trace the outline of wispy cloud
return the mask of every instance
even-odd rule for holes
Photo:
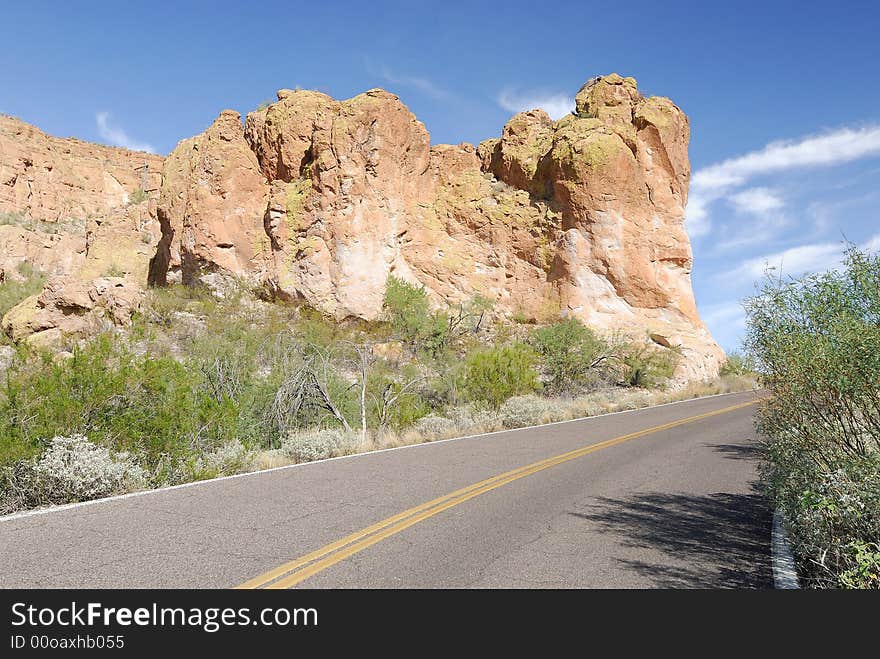
[[[748,188],[730,196],[730,200],[738,212],[756,215],[763,215],[769,212],[781,210],[785,204],[777,191],[764,187]]]
[[[687,225],[692,238],[707,234],[711,229],[709,207],[717,200],[731,196],[734,190],[744,185],[755,176],[800,168],[824,167],[837,165],[880,154],[880,125],[870,125],[859,128],[843,128],[823,134],[807,136],[797,140],[772,142],[759,150],[706,167],[695,172],[691,182],[691,191],[687,212]]]
[[[842,252],[842,246],[838,243],[823,243],[794,247],[775,253],[749,259],[744,262],[730,274],[753,279],[759,278],[768,270],[772,270],[777,274],[797,275],[807,272],[814,272],[827,270],[839,264]]]
[[[374,75],[380,76],[383,80],[391,84],[415,89],[428,96],[437,99],[448,99],[452,97],[451,93],[427,78],[418,76],[408,75],[403,75],[392,71],[386,67],[381,67],[377,69],[372,67],[368,67]]]
[[[497,96],[496,100],[501,107],[510,112],[516,113],[539,108],[545,110],[552,119],[559,119],[573,111],[575,107],[575,102],[574,98],[564,93],[524,92],[520,92],[510,89],[505,89]]]
[[[757,279],[771,269],[776,275],[786,275],[793,276],[809,272],[821,272],[837,267],[842,261],[845,245],[839,241],[798,246],[774,253],[748,259],[733,270],[718,276],[725,278],[733,277],[742,278]],[[876,234],[860,245],[860,249],[868,251],[877,251],[880,247],[880,234]]]
[[[95,117],[98,130],[100,137],[113,145],[122,147],[136,151],[143,151],[151,153],[157,153],[153,146],[147,143],[140,142],[131,137],[120,127],[111,123],[111,117],[109,112],[103,111],[96,113]]]
[[[744,325],[745,321],[744,311],[742,305],[738,302],[731,302],[707,306],[701,312],[701,317],[707,325],[732,325],[738,328]]]

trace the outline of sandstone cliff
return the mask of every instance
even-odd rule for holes
[[[304,303],[338,318],[377,318],[389,274],[424,285],[436,304],[459,302],[478,294],[496,301],[497,313],[522,315],[542,322],[573,314],[598,330],[622,330],[667,346],[683,347],[683,376],[714,376],[723,356],[697,314],[690,281],[692,254],[683,223],[689,176],[687,117],[669,99],[640,96],[635,80],[614,74],[589,81],[578,93],[575,112],[554,123],[541,109],[518,114],[504,126],[501,136],[478,145],[431,145],[427,130],[395,95],[376,89],[341,102],[314,91],[280,90],[277,102],[248,115],[243,126],[239,114],[225,110],[204,134],[182,141],[166,159],[52,138],[6,118],[0,127],[0,210],[22,210],[49,223],[80,215],[94,218],[91,242],[63,230],[55,242],[31,228],[43,246],[31,248],[19,233],[3,242],[15,246],[16,256],[4,252],[0,268],[25,257],[40,267],[84,277],[91,253],[103,264],[131,241],[103,238],[100,232],[133,235],[132,212],[125,196],[139,187],[134,168],[147,161],[148,194],[158,189],[158,200],[144,202],[139,220],[154,237],[133,255],[126,247],[123,267],[131,280],[161,285],[177,279],[189,284],[214,271],[244,277],[282,299]]]

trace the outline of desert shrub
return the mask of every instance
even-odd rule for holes
[[[172,326],[180,313],[203,313],[217,302],[205,286],[185,286],[181,284],[175,284],[166,287],[150,289],[142,313],[149,321],[155,324],[168,327]]]
[[[522,343],[515,343],[507,346],[499,346],[474,352],[466,358],[466,367],[465,386],[471,400],[480,401],[496,409],[506,400],[513,396],[537,391],[540,387],[536,366],[537,356],[530,347]]]
[[[373,427],[391,428],[398,430],[408,427],[424,416],[432,412],[438,397],[428,384],[430,376],[425,366],[417,360],[402,360],[395,356],[390,359],[381,356],[381,351],[375,351],[375,346],[370,353],[369,364],[367,370],[367,386],[366,397],[368,426]]]
[[[413,430],[420,436],[431,439],[451,437],[456,434],[457,426],[455,421],[440,415],[433,413],[422,417],[413,424]]]
[[[213,450],[198,455],[192,465],[193,479],[196,480],[246,472],[251,470],[256,466],[257,454],[238,440],[233,440]]]
[[[80,434],[115,451],[129,451],[138,456],[151,472],[164,454],[182,459],[203,449],[208,450],[234,439],[238,411],[234,402],[228,399],[218,400],[206,393],[200,385],[200,374],[170,357],[156,357],[135,354],[114,335],[106,334],[75,350],[68,359],[35,358],[12,365],[0,387],[0,465],[38,454],[44,447],[43,438]]]
[[[727,357],[720,369],[720,376],[755,376],[758,368],[755,360],[751,355],[735,352],[731,352]]]
[[[384,300],[384,309],[392,326],[402,339],[412,344],[421,340],[428,332],[428,325],[430,318],[430,308],[426,288],[417,286],[391,275],[388,279]]]
[[[456,425],[458,434],[471,434],[494,431],[500,428],[501,424],[498,412],[480,405],[466,404],[447,409],[447,415]]]
[[[551,414],[552,408],[552,403],[546,399],[533,395],[511,397],[501,405],[498,411],[502,425],[506,428],[518,428],[545,423]]]
[[[142,203],[147,200],[149,196],[145,190],[138,188],[129,194],[129,205],[137,205]]]
[[[548,389],[552,392],[558,393],[593,388],[598,385],[609,365],[611,356],[608,346],[589,328],[576,318],[571,318],[536,330],[533,336],[533,342],[542,357],[549,376]]]
[[[308,462],[347,454],[354,451],[357,445],[357,438],[338,429],[325,429],[323,430],[309,430],[292,432],[283,442],[282,449],[284,453],[298,462]]]
[[[657,346],[644,342],[632,342],[620,347],[617,358],[619,366],[619,372],[623,384],[634,387],[648,388],[661,386],[673,376],[676,366],[680,360],[681,354],[679,348],[668,348]]]
[[[880,543],[880,334],[880,257],[849,247],[842,269],[785,280],[768,277],[754,297],[746,301],[748,324],[746,345],[759,363],[762,383],[773,394],[761,404],[757,421],[759,430],[767,439],[765,471],[771,498],[784,511],[802,577],[812,586],[823,587],[879,585],[871,578],[872,547]]]
[[[17,279],[7,276],[0,284],[0,318],[5,315],[8,311],[28,297],[41,291],[45,282],[45,276],[37,271],[28,263],[22,261],[17,270],[23,279]]]
[[[424,350],[433,356],[441,353],[448,343],[450,327],[449,316],[444,312],[431,312],[426,289],[424,287],[416,286],[394,276],[389,276],[383,304],[385,312],[392,327],[401,339],[416,350]]]
[[[880,544],[857,541],[852,541],[846,547],[851,557],[850,562],[856,564],[840,574],[840,583],[844,588],[863,589],[880,589]]]
[[[67,437],[57,436],[48,441],[48,447],[41,458],[7,466],[2,480],[3,490],[0,502],[3,512],[42,505],[71,503],[103,497],[144,487],[147,483],[147,474],[129,454],[122,452],[114,454],[105,447],[94,444],[81,434]]]

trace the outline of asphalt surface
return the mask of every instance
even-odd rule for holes
[[[755,489],[756,463],[753,405],[633,438],[520,478],[445,509],[328,566],[300,583],[298,587],[410,588],[603,588],[704,587],[771,588],[770,547],[771,516],[766,502]],[[0,587],[195,588],[235,586],[407,509],[510,470],[606,440],[737,405],[756,398],[748,393],[727,395],[578,421],[423,445],[298,466],[26,516],[0,518]]]

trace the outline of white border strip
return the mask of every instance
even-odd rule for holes
[[[697,397],[655,405],[548,423],[463,436],[431,441],[427,441],[401,446],[369,451],[319,460],[276,467],[164,487],[138,491],[80,502],[23,511],[0,517],[0,523],[33,516],[57,512],[104,503],[214,483],[229,480],[262,475],[274,472],[328,462],[356,458],[399,450],[410,449],[456,441],[465,440],[505,433],[509,433],[600,418],[605,417],[643,411],[657,408],[727,396],[747,394],[755,391],[741,391]]]
[[[783,514],[777,509],[773,514],[773,519],[771,539],[772,566],[774,585],[775,589],[800,589],[795,563],[791,550],[788,536],[783,523]]]

